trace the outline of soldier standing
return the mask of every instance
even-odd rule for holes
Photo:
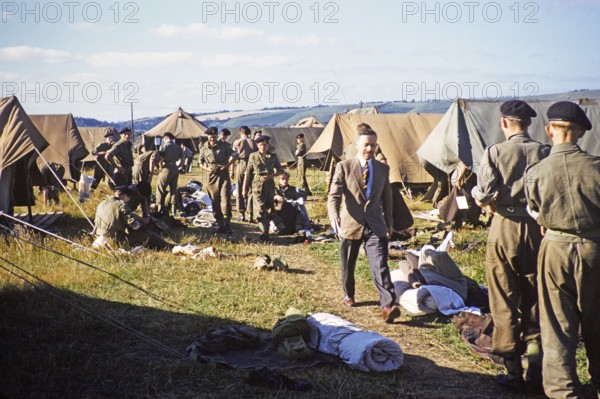
[[[96,157],[96,164],[94,171],[94,181],[91,186],[94,191],[99,185],[106,175],[108,179],[109,186],[113,187],[112,175],[110,173],[112,168],[110,164],[106,161],[105,157],[106,153],[110,150],[114,143],[114,136],[112,128],[104,134],[105,142],[100,144],[92,151],[92,155]]]
[[[577,373],[576,353],[580,330],[583,336],[588,362],[588,370],[600,397],[600,294],[600,162],[600,158],[586,153],[577,145],[578,141],[592,125],[584,110],[572,102],[562,101],[554,104],[547,110],[548,124],[545,129],[553,144],[550,156],[527,169],[525,183],[525,192],[530,209],[539,213],[537,220],[545,232],[539,252],[539,276],[540,320],[543,352],[543,382],[545,393],[550,398],[583,398],[582,388]]]
[[[299,171],[303,189],[307,196],[312,194],[311,190],[306,178],[306,170],[307,166],[305,160],[307,152],[307,148],[305,142],[305,137],[303,133],[299,133],[296,137],[297,144],[296,145],[295,155],[297,164],[297,170]]]
[[[537,258],[541,237],[540,229],[536,221],[525,210],[526,202],[523,185],[516,182],[523,177],[526,167],[535,163],[548,156],[550,147],[531,139],[527,132],[532,118],[538,115],[525,101],[511,100],[502,104],[500,108],[502,114],[500,125],[507,141],[487,147],[484,152],[476,185],[472,190],[473,199],[481,207],[490,206],[494,213],[489,233],[485,266],[489,291],[491,312],[494,320],[494,331],[492,341],[492,352],[502,357],[508,374],[497,376],[497,383],[511,391],[521,391],[526,388],[532,391],[541,390],[541,350],[536,278],[537,274]],[[524,385],[521,355],[526,351],[528,355],[528,369]]]
[[[158,175],[156,195],[156,199],[161,215],[168,214],[168,210],[165,207],[166,196],[167,188],[170,194],[171,215],[175,217],[177,206],[177,198],[176,191],[178,183],[179,171],[177,165],[177,161],[183,162],[183,153],[181,149],[175,142],[174,134],[167,132],[163,134],[163,142],[159,150],[155,155],[150,165],[150,170],[152,170],[159,164],[159,152],[165,153],[162,167]]]
[[[242,193],[245,196],[251,183],[252,188],[254,207],[254,212],[256,213],[261,232],[260,237],[261,241],[268,241],[269,237],[269,225],[274,212],[274,203],[275,187],[274,178],[284,172],[276,154],[268,152],[270,136],[261,135],[254,139],[259,151],[251,154],[249,158]]]
[[[133,134],[130,128],[127,127],[119,132],[120,138],[105,155],[106,160],[113,168],[113,179],[116,186],[132,184],[132,170],[134,163],[133,153],[132,149],[133,145],[130,140]]]
[[[209,172],[207,187],[207,191],[212,202],[213,214],[218,225],[217,233],[233,234],[230,224],[231,214],[231,181],[228,171],[231,164],[234,163],[238,156],[229,145],[217,140],[217,129],[212,127],[207,130],[208,140],[200,150],[199,157],[200,167]]]
[[[237,194],[236,203],[237,209],[240,214],[240,220],[245,221],[245,214],[249,199],[242,194],[246,169],[250,154],[257,150],[255,142],[249,138],[250,130],[247,126],[241,126],[239,130],[240,138],[233,143],[233,150],[238,153],[239,157],[237,160],[236,173],[236,180]]]

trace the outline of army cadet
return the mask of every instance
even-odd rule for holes
[[[255,142],[249,138],[250,130],[247,126],[241,126],[239,130],[240,138],[233,143],[233,150],[238,153],[239,156],[237,160],[236,173],[236,180],[237,194],[236,203],[237,209],[240,214],[240,220],[245,221],[245,214],[249,199],[243,196],[242,192],[247,164],[250,154],[257,150]]]
[[[563,101],[553,104],[547,111],[548,123],[545,130],[553,143],[550,156],[527,169],[525,179],[525,192],[530,209],[538,213],[537,220],[545,232],[539,252],[539,269],[538,273],[542,346],[544,354],[543,365],[543,382],[545,393],[549,398],[583,398],[582,388],[577,373],[576,354],[579,330],[582,334],[588,360],[588,370],[600,398],[600,308],[598,304],[600,297],[600,189],[600,158],[586,153],[576,143],[593,126],[582,108],[572,102]]]
[[[305,141],[305,137],[303,133],[299,133],[296,137],[296,145],[295,154],[297,165],[297,170],[299,171],[303,189],[306,195],[312,195],[309,185],[306,178],[306,170],[307,166],[305,160],[307,152]]]
[[[252,189],[254,206],[254,211],[257,217],[261,232],[260,239],[266,242],[269,238],[269,225],[274,212],[274,202],[275,188],[274,177],[278,176],[284,172],[276,154],[268,152],[270,136],[261,135],[254,139],[259,151],[251,154],[249,158],[243,188],[244,197],[248,191],[249,186],[252,185]]]
[[[177,164],[178,160],[183,164],[183,153],[181,149],[175,142],[175,138],[173,134],[166,131],[163,135],[163,142],[160,147],[159,152],[156,153],[150,165],[150,170],[153,170],[159,164],[160,152],[164,153],[164,157],[160,171],[158,175],[158,179],[156,193],[156,200],[160,214],[165,215],[169,213],[165,206],[167,188],[170,194],[170,209],[172,217],[176,215],[177,205],[177,198],[176,191],[178,183],[179,171]]]
[[[502,357],[508,374],[497,376],[497,383],[512,391],[541,390],[541,351],[536,279],[537,271],[537,255],[541,238],[539,227],[526,211],[526,202],[523,187],[514,183],[523,177],[526,167],[548,156],[550,147],[531,139],[527,131],[537,113],[525,101],[511,100],[502,104],[500,126],[506,138],[504,142],[487,147],[484,152],[476,185],[471,191],[476,203],[481,207],[489,206],[494,213],[489,233],[485,265],[494,327],[491,352]],[[529,366],[524,381],[521,355],[527,350]]]
[[[150,168],[153,158],[158,157],[159,161],[164,160],[164,152],[158,151],[158,155],[155,151],[146,151],[141,154],[134,160],[134,164],[132,174],[132,180],[135,185],[143,181],[151,184],[154,170]],[[154,163],[152,166],[155,167]]]
[[[108,177],[109,184],[112,188],[113,183],[112,178],[112,168],[110,164],[106,161],[105,157],[106,153],[110,150],[114,143],[115,143],[113,130],[108,130],[104,135],[105,142],[101,143],[92,151],[92,155],[96,157],[96,165],[94,171],[94,181],[90,187],[95,190],[99,185],[106,175],[107,179]]]
[[[132,149],[133,145],[130,140],[133,134],[130,128],[127,127],[120,131],[120,140],[114,144],[110,150],[105,155],[106,160],[113,168],[113,178],[115,186],[122,185],[128,185],[132,183],[132,170],[134,162]]]
[[[231,214],[231,181],[228,171],[231,164],[234,163],[238,156],[229,145],[217,140],[217,129],[212,127],[207,130],[208,140],[200,150],[199,157],[200,167],[209,172],[207,187],[207,191],[212,202],[213,214],[218,225],[217,233],[233,234],[230,224]]]
[[[284,171],[279,177],[279,184],[275,190],[275,195],[274,199],[276,208],[274,219],[275,225],[277,227],[279,234],[293,234],[301,230],[306,230],[310,235],[311,225],[304,203],[306,195],[303,191],[289,184],[290,174]]]
[[[144,246],[151,249],[168,250],[173,246],[167,242],[158,235],[150,231],[144,230],[139,220],[132,214],[130,206],[131,201],[136,195],[132,189],[126,186],[116,186],[114,195],[102,201],[97,207],[95,219],[95,233],[98,238],[95,242],[94,246],[101,244],[111,239],[118,245],[140,246]]]
[[[219,141],[230,147],[232,147],[232,144],[231,144],[227,141],[230,136],[231,136],[231,132],[230,130],[226,128],[222,128],[220,132],[218,137],[218,141]]]
[[[192,171],[192,167],[194,152],[184,144],[182,142],[180,145],[183,155],[183,162],[179,167],[180,173],[185,174],[185,173],[189,173]]]

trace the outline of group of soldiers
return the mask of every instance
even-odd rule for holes
[[[146,240],[147,246],[156,249],[167,249],[170,245],[146,227],[163,217],[176,214],[179,204],[177,188],[181,165],[186,172],[189,159],[183,147],[176,144],[174,135],[169,132],[163,134],[160,149],[142,153],[134,161],[130,129],[126,128],[119,133],[121,139],[115,143],[112,134],[106,134],[106,141],[98,146],[94,152],[98,161],[94,189],[105,175],[108,179],[110,187],[115,190],[115,195],[100,203],[96,212],[96,234],[105,238],[109,237],[121,242],[126,241],[131,245],[139,245]],[[270,151],[269,137],[260,133],[253,139],[249,139],[250,129],[244,125],[240,129],[240,138],[231,144],[226,140],[231,134],[229,130],[212,127],[206,131],[207,140],[200,148],[198,157],[200,168],[208,172],[206,190],[211,200],[218,233],[232,234],[231,222],[232,214],[232,186],[231,179],[235,177],[230,171],[237,170],[237,208],[241,220],[245,220],[246,211],[250,211],[250,222],[255,214],[261,233],[259,238],[263,241],[268,241],[271,224],[275,220],[275,231],[291,233],[294,227],[290,227],[289,217],[279,217],[275,207],[276,199],[291,205],[298,217],[290,226],[310,230],[310,223],[301,199],[307,195],[289,184],[289,176],[284,170],[274,152]],[[156,194],[157,213],[155,217],[150,215],[151,182],[153,174],[158,174]],[[301,133],[298,137],[300,158],[304,158],[306,150]],[[132,212],[141,204],[142,217],[137,216]],[[307,188],[305,168],[302,164],[302,179]],[[282,175],[279,188],[275,184],[275,178]],[[284,205],[282,215],[288,215],[288,210]]]
[[[573,102],[564,101],[555,103],[547,111],[548,124],[544,129],[553,142],[552,147],[532,140],[528,133],[532,118],[538,117],[535,110],[524,101],[512,100],[502,104],[500,125],[507,141],[486,147],[472,194],[478,205],[488,208],[494,214],[490,228],[486,257],[486,272],[494,327],[492,352],[504,358],[507,373],[498,377],[496,382],[513,391],[541,393],[542,389],[550,398],[582,398],[583,394],[577,371],[576,353],[580,328],[586,350],[591,378],[598,389],[600,382],[600,309],[597,305],[600,297],[600,158],[587,154],[576,143],[592,126],[583,109]],[[521,357],[525,352],[529,358],[525,377]]]

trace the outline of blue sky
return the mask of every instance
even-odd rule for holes
[[[111,121],[128,120],[133,100],[135,117],[165,115],[180,106],[191,112],[208,112],[226,109],[255,109],[265,107],[356,103],[360,101],[450,99],[458,95],[468,98],[545,94],[585,88],[600,89],[600,2],[595,0],[505,1],[288,1],[224,2],[175,0],[170,2],[114,1],[0,2],[0,77],[2,96],[17,94],[28,113],[67,113]]]

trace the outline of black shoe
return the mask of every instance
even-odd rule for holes
[[[226,223],[224,226],[225,233],[229,235],[230,235],[234,234],[233,230],[231,228],[229,223]]]
[[[540,364],[530,363],[527,369],[525,380],[526,389],[527,393],[534,394],[544,394],[542,379],[542,369]]]
[[[510,375],[498,375],[496,378],[496,383],[503,389],[510,392],[515,393],[526,393],[526,386],[525,382],[522,377],[517,377]]]
[[[227,233],[226,229],[224,225],[220,225],[216,231],[217,233],[221,233],[225,234]]]
[[[268,242],[269,240],[269,235],[264,233],[259,236],[259,240],[262,242]]]

